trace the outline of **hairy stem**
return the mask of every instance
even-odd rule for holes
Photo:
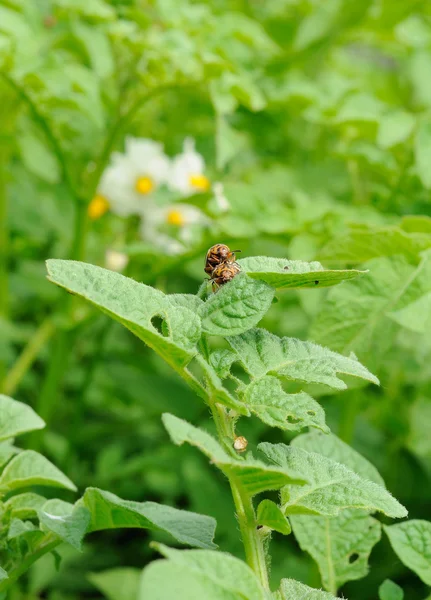
[[[247,564],[249,565],[258,577],[264,589],[269,590],[269,581],[263,541],[258,533],[256,516],[251,498],[241,490],[234,478],[229,478],[229,482],[236,510],[240,530],[245,552]],[[234,439],[234,435],[232,425],[226,410],[223,406],[213,403],[211,408],[220,441],[230,438],[232,446]]]
[[[50,319],[45,319],[30,339],[20,355],[6,376],[1,387],[3,393],[9,395],[13,394],[24,376],[31,367],[39,352],[54,332],[54,325]]]

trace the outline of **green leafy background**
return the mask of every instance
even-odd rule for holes
[[[148,320],[162,308],[176,341],[174,353],[167,338],[143,328],[143,338],[152,348],[169,353],[171,365],[178,368],[189,358],[196,334],[192,318],[199,312],[204,330],[215,337],[230,329],[229,346],[214,337],[215,351],[232,353],[232,373],[245,382],[248,364],[239,349],[243,332],[217,318],[223,290],[207,306],[191,305],[188,334],[183,336],[176,307],[187,306],[187,295],[174,306],[165,294],[195,294],[202,281],[206,248],[220,240],[242,250],[243,269],[252,280],[262,305],[246,325],[321,345],[344,355],[348,364],[303,388],[292,378],[277,389],[278,408],[283,416],[291,394],[309,394],[325,408],[326,421],[316,412],[310,435],[326,427],[377,467],[380,476],[336,444],[318,452],[378,484],[382,477],[388,489],[409,511],[409,524],[384,525],[387,534],[376,547],[359,536],[366,521],[376,542],[383,519],[355,509],[346,527],[337,515],[315,515],[315,532],[351,528],[354,548],[331,545],[342,595],[352,600],[373,600],[377,597],[424,600],[430,580],[430,562],[405,543],[409,527],[429,537],[431,478],[431,253],[431,9],[427,1],[274,0],[270,2],[158,0],[3,0],[0,4],[0,314],[0,374],[2,391],[29,405],[49,424],[46,430],[23,435],[19,443],[29,452],[42,451],[80,490],[97,486],[131,502],[157,502],[217,518],[216,542],[222,550],[243,557],[229,489],[224,478],[193,447],[172,445],[160,417],[167,412],[215,433],[206,408],[150,348],[105,315],[72,298],[45,280],[45,259],[76,259],[103,266],[105,251],[113,242],[131,258],[125,274],[159,290],[148,304]],[[125,135],[161,140],[170,156],[180,151],[184,137],[194,136],[212,181],[222,181],[231,209],[224,214],[215,209],[210,193],[188,199],[211,218],[211,226],[193,237],[185,255],[173,257],[137,239],[136,222],[109,215],[81,227],[83,214],[112,151],[123,150]],[[84,541],[82,555],[65,546],[58,572],[52,555],[41,559],[11,593],[11,600],[105,598],[112,600],[135,598],[140,585],[139,570],[160,554],[147,542],[172,543],[165,533],[116,529],[91,533]],[[318,542],[311,548],[304,514],[292,517],[293,537],[275,533],[271,544],[273,585],[286,578],[279,597],[302,593],[292,578],[319,589],[330,576]],[[259,442],[288,443],[297,433],[294,428],[281,429],[272,410],[265,419],[241,419],[240,430],[254,450]],[[17,361],[32,340],[41,346],[23,377],[15,377]],[[380,381],[380,388],[355,378],[353,353]],[[254,379],[246,394],[273,385],[275,364]],[[302,290],[294,280],[306,268],[300,261],[315,261]],[[165,555],[188,582],[189,570],[174,553]],[[301,436],[293,447],[314,450],[312,441]],[[261,266],[259,256],[273,256],[285,260]],[[273,299],[268,284],[279,288],[267,316],[260,320]],[[347,269],[368,272],[348,280]],[[17,418],[15,435],[27,431]],[[157,561],[150,569],[163,571],[167,566]],[[125,325],[136,333],[143,322]]]

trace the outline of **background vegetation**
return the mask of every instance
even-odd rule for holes
[[[131,500],[153,500],[217,517],[216,543],[239,557],[242,551],[227,483],[192,449],[172,446],[160,419],[166,411],[210,429],[214,428],[205,408],[148,348],[110,319],[67,297],[44,278],[46,258],[70,258],[112,267],[112,250],[128,255],[126,274],[163,291],[195,293],[202,281],[206,248],[221,240],[248,256],[260,254],[323,262],[326,267],[369,269],[368,275],[328,290],[284,291],[261,325],[276,333],[315,341],[348,356],[352,351],[381,380],[381,387],[355,385],[340,395],[319,387],[312,392],[324,404],[330,429],[375,464],[390,490],[409,510],[410,519],[430,519],[431,467],[431,202],[431,9],[427,1],[381,0],[274,0],[270,2],[145,0],[1,0],[0,5],[0,275],[1,391],[31,405],[48,424],[47,430],[22,437],[21,445],[42,451],[82,489],[95,485]],[[180,154],[185,138],[195,138],[211,188],[192,196],[161,188],[152,196],[152,211],[175,207],[181,218],[156,221],[149,232],[139,225],[153,213],[120,216],[112,210],[93,220],[87,212],[115,151],[124,153],[126,136],[160,141],[170,157]],[[124,587],[155,554],[148,544],[151,533],[124,531],[94,533],[86,540],[82,555],[66,547],[58,573],[51,555],[38,563],[10,597],[14,600],[34,599],[125,598]],[[388,577],[401,585],[408,600],[424,600],[428,590],[417,576],[405,568],[384,538],[370,554],[371,574],[341,588],[349,600],[374,600],[381,582]],[[315,588],[322,585],[318,569],[309,555],[301,551],[294,537],[274,537],[271,578],[294,577]],[[253,418],[246,420],[240,433],[253,442],[290,439]],[[185,204],[199,209],[199,219],[188,224]],[[182,242],[174,252],[163,236]]]

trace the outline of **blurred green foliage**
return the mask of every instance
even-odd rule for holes
[[[369,269],[369,275],[331,289],[283,291],[262,324],[271,331],[318,342],[346,355],[353,351],[382,382],[381,388],[354,387],[340,395],[319,387],[312,392],[324,404],[331,429],[376,465],[392,493],[409,509],[411,519],[430,519],[431,457],[429,422],[431,415],[431,199],[431,5],[425,0],[330,0],[214,1],[161,0],[1,0],[0,5],[0,374],[4,391],[33,406],[49,424],[48,433],[27,436],[28,448],[41,448],[81,489],[92,484],[131,500],[154,500],[217,517],[217,544],[240,557],[242,550],[226,481],[192,450],[171,446],[159,418],[164,411],[213,429],[205,408],[150,350],[115,323],[63,295],[45,280],[44,260],[50,257],[83,259],[94,264],[104,264],[106,250],[113,247],[129,255],[127,275],[168,292],[196,292],[203,279],[203,262],[207,248],[220,240],[250,256],[259,254],[325,262],[325,267]],[[170,156],[180,151],[183,138],[192,136],[206,161],[211,182],[221,181],[231,209],[218,212],[211,192],[186,199],[211,218],[211,225],[193,239],[184,255],[171,256],[139,239],[135,221],[110,214],[90,222],[85,215],[113,151],[123,151],[125,135],[161,140]],[[129,581],[155,555],[144,533],[98,532],[87,538],[82,556],[66,550],[58,573],[50,556],[37,564],[24,582],[10,596],[12,600],[46,597],[52,600],[105,597],[115,600],[125,597],[114,581]],[[370,575],[341,589],[350,600],[372,600],[385,578],[397,582],[409,600],[423,600],[428,592],[421,580],[403,566],[384,539],[370,554]],[[292,577],[319,588],[318,568],[292,539],[276,535],[273,542],[272,578]],[[241,426],[250,442],[286,440],[288,436],[252,418]]]

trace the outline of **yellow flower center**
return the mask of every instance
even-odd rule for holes
[[[169,225],[174,225],[180,227],[184,226],[185,224],[185,219],[182,213],[178,210],[172,209],[174,210],[171,210],[167,213],[166,220]]]
[[[154,188],[154,184],[151,178],[146,176],[141,176],[143,177],[138,177],[135,183],[135,190],[140,194],[145,195],[150,193]]]
[[[210,188],[210,182],[208,178],[204,175],[200,174],[193,174],[189,176],[189,181],[190,185],[201,191],[205,192],[206,191]]]
[[[104,215],[109,209],[109,203],[106,197],[100,194],[96,194],[91,201],[88,207],[88,214],[90,219],[94,220],[98,219]]]

